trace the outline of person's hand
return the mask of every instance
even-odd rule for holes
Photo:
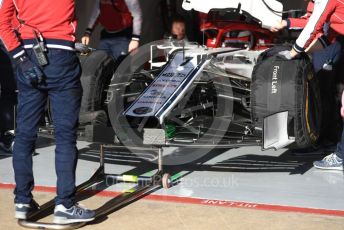
[[[32,62],[28,56],[24,54],[16,59],[15,58],[16,63],[16,67],[18,72],[18,77],[22,79],[26,84],[30,85],[35,88],[42,83],[43,79],[43,74],[39,66]]]
[[[129,53],[135,50],[139,47],[139,41],[135,40],[131,40],[128,47],[128,51]]]
[[[299,54],[293,49],[289,50],[280,51],[277,55],[277,56],[285,60],[290,60],[296,57]]]
[[[81,38],[81,43],[85,45],[88,45],[90,41],[90,35],[86,34]]]
[[[270,28],[270,31],[275,32],[277,32],[285,28],[286,26],[287,28],[287,21],[285,20],[283,20],[281,21],[275,25]]]
[[[82,54],[86,54],[90,52],[91,50],[91,48],[90,48],[86,45],[82,43],[75,43],[75,49],[76,51],[81,53]]]
[[[282,51],[280,51],[277,56],[281,58],[286,60],[290,60],[292,59],[291,52],[292,51],[286,50]]]

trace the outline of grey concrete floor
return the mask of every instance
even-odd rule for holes
[[[195,161],[181,165],[177,163],[185,163],[183,160],[195,158],[187,149],[170,148],[164,149],[165,159],[168,164],[165,168],[168,172],[182,176],[176,185],[167,190],[159,189],[154,194],[166,196],[186,197],[210,200],[246,202],[261,204],[277,205],[308,208],[344,211],[344,177],[343,172],[322,171],[312,168],[312,161],[320,159],[327,154],[322,152],[310,153],[293,153],[285,149],[277,151],[260,151],[260,147],[245,147],[229,150],[213,150],[200,159],[192,159]],[[149,163],[136,155],[130,154],[123,150],[105,149],[106,173],[149,175],[157,166],[153,163]],[[52,140],[41,138],[36,150],[37,154],[34,158],[35,185],[54,187],[56,179],[54,167],[54,146]],[[81,183],[89,178],[98,167],[99,155],[99,145],[85,142],[77,142],[80,154],[77,170],[77,184]],[[14,184],[13,171],[11,164],[11,156],[0,155],[0,183]],[[107,187],[106,190],[121,192],[132,187],[132,184],[122,184]],[[146,153],[140,156],[152,158]]]

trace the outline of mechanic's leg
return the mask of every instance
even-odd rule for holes
[[[330,66],[338,62],[341,56],[342,47],[341,43],[337,41],[337,42],[334,43],[319,51],[313,53],[312,58],[313,63],[314,71],[317,72],[324,68],[326,69],[326,66]],[[329,69],[327,70],[331,70],[333,69]]]
[[[37,131],[40,119],[43,113],[46,101],[46,93],[37,89],[32,88],[31,85],[27,85],[22,78],[24,78],[18,71],[17,73],[18,90],[19,90],[16,122],[17,122],[16,134],[13,152],[13,165],[15,176],[16,187],[14,192],[15,196],[15,203],[29,204],[32,200],[32,196],[31,192],[33,188],[34,184],[32,165],[32,153],[37,136]]]
[[[337,145],[336,152],[337,157],[338,157],[343,160],[344,160],[344,128],[342,132],[341,138]]]
[[[313,162],[314,167],[319,169],[330,170],[338,170],[343,171],[344,167],[344,132],[343,130],[342,135],[340,142],[338,142],[337,147],[335,152],[325,157],[321,160]]]
[[[52,114],[55,131],[56,146],[55,153],[55,166],[57,177],[57,196],[55,200],[56,205],[63,204],[67,209],[74,205],[75,187],[75,173],[78,153],[76,146],[77,131],[82,92],[80,80],[81,71],[77,57],[74,52],[59,50],[49,50],[49,63],[51,63],[45,71],[46,73],[48,86],[53,87],[49,89],[49,97],[52,108]]]
[[[326,146],[332,146],[339,141],[340,131],[338,131],[338,116],[339,112],[335,100],[335,71],[320,70],[316,76],[319,82],[320,98],[322,106],[323,112],[321,124],[320,141],[321,145]]]
[[[111,38],[105,38],[100,40],[99,49],[105,51],[114,58],[115,62],[116,61],[127,55],[128,51],[129,43],[130,42],[129,38],[125,37],[115,37]]]
[[[108,53],[108,55],[112,56],[112,51],[111,46],[112,44],[109,38],[104,38],[100,40],[98,49],[101,50],[106,51],[104,52]]]
[[[314,41],[307,47],[309,48],[306,48],[305,52],[311,54],[313,53],[321,50],[324,49],[324,45],[323,44],[320,40],[321,39],[323,38],[321,38],[319,39],[312,40]]]
[[[111,39],[111,47],[112,55],[115,60],[118,60],[122,58],[128,54],[128,50],[129,44],[130,41],[128,37],[116,37]]]

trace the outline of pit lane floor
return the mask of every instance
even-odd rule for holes
[[[169,227],[168,229],[235,229],[240,227],[256,229],[284,229],[292,227],[296,229],[326,229],[344,229],[344,177],[343,172],[320,171],[312,168],[312,161],[323,157],[326,153],[321,152],[309,153],[293,153],[286,150],[261,152],[258,147],[246,147],[230,150],[213,150],[208,154],[188,164],[167,166],[166,170],[182,176],[174,186],[168,190],[160,189],[148,196],[110,215],[109,219],[99,225],[117,226],[123,229],[159,229]],[[35,195],[40,200],[46,201],[45,197],[53,197],[55,183],[54,158],[54,145],[52,139],[40,138],[34,158],[34,170],[36,187]],[[106,172],[113,173],[122,173],[140,175],[148,175],[157,166],[123,150],[106,149]],[[12,204],[13,172],[11,165],[12,157],[0,154],[0,182],[1,194],[0,217],[6,219],[9,229],[19,228],[13,220]],[[77,180],[78,184],[88,179],[98,167],[98,159],[99,145],[85,142],[77,142],[80,153],[77,171]],[[123,191],[132,188],[132,184],[118,184],[108,187],[112,182],[108,181],[94,190],[103,190],[98,195],[82,202],[86,204],[91,203],[90,207],[98,207],[101,203]],[[165,151],[167,164],[182,162],[190,155],[189,150],[181,150],[168,147]],[[97,224],[91,226],[94,230]],[[159,225],[154,224],[158,221]]]

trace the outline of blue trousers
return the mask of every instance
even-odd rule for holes
[[[78,152],[76,146],[77,130],[79,113],[82,93],[80,78],[81,71],[78,59],[74,52],[58,49],[49,49],[47,53],[49,64],[43,68],[44,76],[44,84],[35,89],[27,82],[19,71],[16,72],[18,90],[17,123],[16,134],[13,153],[13,165],[15,176],[16,187],[14,191],[15,197],[15,203],[21,203],[28,204],[32,199],[32,190],[34,185],[32,153],[36,139],[39,122],[44,112],[45,104],[49,97],[52,107],[52,114],[55,133],[56,144],[55,155],[55,169],[57,177],[57,195],[55,199],[56,204],[62,204],[67,207],[74,205],[75,187],[75,174]],[[32,50],[28,48],[27,52],[32,61],[36,61]],[[53,169],[40,164],[41,172]]]
[[[100,40],[99,49],[104,50],[116,60],[117,60],[122,56],[126,55],[128,53],[128,49],[129,43],[130,42],[129,38],[122,36],[121,37],[103,38]]]
[[[315,72],[319,72],[323,67],[325,63],[330,64],[334,64],[338,62],[340,60],[343,47],[343,43],[342,45],[341,42],[338,41],[334,42],[334,43],[319,51],[315,52],[314,53],[312,57],[313,64],[314,70]]]
[[[322,50],[318,51],[313,54],[313,65],[315,72],[316,72],[320,71],[325,63],[329,63],[333,65],[337,63],[342,57],[344,47],[344,43],[342,38],[338,38],[337,41]],[[342,159],[344,159],[344,130],[343,128],[341,139],[337,144],[336,153],[336,155]]]

